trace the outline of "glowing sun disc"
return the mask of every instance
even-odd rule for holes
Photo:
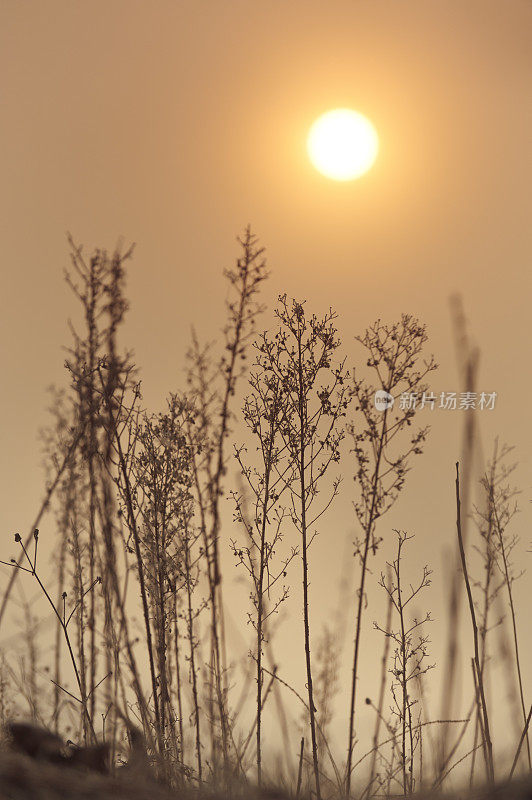
[[[350,109],[342,108],[329,111],[320,116],[312,125],[308,135],[307,148],[310,159],[315,168],[325,176],[338,181],[348,181],[359,177],[370,169],[374,163],[378,152],[378,135],[372,123],[363,115]]]

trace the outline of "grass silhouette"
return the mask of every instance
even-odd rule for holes
[[[280,295],[273,317],[262,333],[256,328],[265,311],[259,292],[268,275],[262,247],[248,228],[238,240],[239,254],[234,268],[225,273],[230,292],[221,349],[201,344],[195,332],[187,356],[185,389],[170,394],[163,413],[144,408],[137,368],[118,340],[128,306],[125,294],[126,264],[133,250],[86,254],[69,238],[72,267],[66,278],[82,308],[83,328],[73,331],[66,366],[70,384],[54,398],[53,423],[46,436],[48,476],[43,503],[27,536],[17,533],[4,548],[2,563],[9,572],[0,607],[0,625],[16,606],[16,590],[33,584],[48,602],[56,633],[48,639],[45,683],[33,630],[20,645],[28,654],[18,663],[5,648],[0,663],[0,712],[6,744],[0,756],[0,797],[165,797],[198,793],[236,795],[277,789],[287,795],[323,798],[401,796],[445,789],[453,769],[468,767],[471,786],[485,778],[490,783],[530,769],[529,724],[520,652],[512,560],[514,492],[508,485],[507,448],[496,448],[486,474],[479,477],[485,504],[474,512],[479,536],[472,546],[463,534],[463,476],[456,475],[457,546],[464,586],[452,588],[452,609],[466,598],[471,619],[473,691],[469,708],[458,717],[431,718],[425,701],[430,613],[411,614],[412,601],[424,596],[431,577],[428,565],[414,586],[404,578],[410,534],[385,530],[385,514],[395,503],[429,432],[416,426],[416,407],[399,403],[405,393],[428,393],[427,378],[437,365],[425,352],[428,332],[418,320],[404,313],[395,324],[378,321],[357,339],[364,365],[352,367],[336,330],[334,310],[312,314],[303,303]],[[350,688],[344,695],[338,679],[340,636],[327,619],[320,641],[313,633],[317,616],[309,590],[315,536],[325,529],[328,509],[341,492],[351,492],[359,534],[352,565],[358,592],[347,610],[354,641]],[[496,597],[509,605],[513,648],[506,656],[519,710],[520,732],[512,746],[511,766],[497,763],[490,704],[485,687],[491,665],[487,646]],[[253,631],[249,657],[243,656],[243,678],[228,659],[222,553],[230,554],[248,587],[249,607],[240,620]],[[381,586],[388,600],[386,621],[375,625],[383,635],[378,701],[358,697],[369,581]],[[291,608],[297,563],[301,568],[301,646],[305,668],[294,686],[280,672],[274,655],[277,612]],[[328,741],[334,724],[333,697],[340,694],[347,711],[347,747],[342,756]],[[378,580],[369,569],[372,558],[389,534],[396,536],[396,554]],[[372,708],[376,722],[368,751],[361,748],[360,705]],[[270,758],[271,724],[279,731],[288,768],[283,769]],[[302,716],[300,735],[286,723],[293,698]],[[41,532],[47,512],[55,512],[58,540]],[[379,411],[373,402],[377,390],[394,398],[395,404]],[[476,580],[471,558],[473,546],[480,552],[484,572]],[[105,777],[98,775],[94,753],[105,753]],[[34,727],[9,726],[12,719],[31,716]],[[54,554],[54,574],[43,563],[43,551]],[[232,523],[224,510],[226,497],[233,503]],[[354,489],[345,489],[344,474],[354,475]],[[456,671],[456,640],[450,676]],[[473,478],[466,463],[465,486]]]

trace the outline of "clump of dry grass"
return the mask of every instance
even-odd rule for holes
[[[15,557],[7,552],[2,563],[11,570],[0,608],[1,624],[20,577],[37,587],[55,619],[48,678],[40,670],[34,633],[26,637],[26,691],[14,692],[21,670],[5,652],[0,663],[0,713],[3,723],[26,712],[55,733],[55,766],[42,753],[0,754],[0,789],[6,797],[122,797],[181,797],[218,791],[237,796],[279,784],[289,794],[327,798],[408,795],[424,787],[445,788],[447,775],[470,758],[471,782],[476,774],[475,752],[483,751],[487,780],[494,783],[496,761],[486,684],[490,666],[487,645],[491,608],[504,587],[510,614],[513,647],[510,658],[522,721],[511,768],[530,766],[526,690],[519,649],[512,552],[513,495],[498,450],[482,481],[485,503],[477,514],[486,569],[482,581],[473,580],[458,476],[456,484],[457,545],[472,624],[473,700],[465,717],[433,720],[426,711],[423,682],[427,672],[427,612],[411,617],[412,603],[431,582],[427,566],[418,583],[410,584],[404,550],[410,536],[396,531],[397,548],[379,582],[389,599],[382,654],[379,658],[380,682],[375,721],[370,750],[353,755],[359,731],[357,699],[363,683],[359,670],[372,558],[394,538],[382,519],[401,493],[414,456],[421,454],[428,429],[413,427],[415,408],[399,403],[402,393],[429,391],[425,380],[437,365],[425,353],[426,327],[407,314],[394,324],[375,323],[359,339],[372,383],[356,367],[350,379],[332,309],[320,317],[308,312],[304,303],[280,296],[271,327],[258,335],[255,326],[263,310],[259,293],[267,272],[262,249],[249,228],[239,240],[236,267],[226,272],[229,291],[221,351],[214,345],[202,346],[194,333],[187,359],[185,392],[170,392],[164,412],[146,410],[131,353],[121,350],[120,333],[126,311],[125,266],[133,251],[94,252],[89,258],[70,240],[72,269],[67,279],[81,307],[81,321],[66,358],[70,387],[54,397],[54,424],[46,438],[49,474],[44,500],[28,536],[15,535]],[[357,590],[353,612],[353,651],[350,692],[342,684],[339,633],[327,619],[319,643],[313,635],[319,617],[311,602],[312,544],[340,490],[342,465],[355,456],[355,515],[362,534],[355,546]],[[231,553],[247,581],[250,606],[241,618],[250,623],[250,658],[227,659],[223,551]],[[302,673],[292,686],[273,657],[274,615],[290,605],[296,563],[299,559]],[[335,695],[349,710],[345,764],[330,747]],[[73,771],[89,752],[105,752],[111,775],[105,778]],[[272,724],[278,726],[288,769],[282,777],[271,761]],[[286,697],[296,698],[304,718],[304,737],[295,736]],[[445,742],[431,754],[422,745],[426,727],[443,728]],[[56,511],[58,541],[39,533],[49,507]],[[393,397],[396,405],[379,411],[373,402],[376,390]],[[144,743],[125,768],[133,729]],[[43,561],[43,541],[55,554],[53,575]],[[240,489],[232,489],[231,453],[240,469]],[[449,727],[462,725],[454,746],[446,744]],[[234,521],[228,522],[224,499],[232,499]],[[77,745],[59,745],[58,734],[71,738]]]

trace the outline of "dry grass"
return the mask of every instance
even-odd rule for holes
[[[407,533],[395,533],[397,548],[379,582],[388,596],[388,615],[380,630],[383,635],[379,691],[373,732],[365,753],[359,742],[360,668],[368,591],[372,559],[395,538],[383,518],[401,493],[415,457],[420,454],[429,429],[416,427],[416,409],[396,405],[393,410],[376,410],[373,393],[423,392],[436,363],[426,353],[426,328],[408,314],[389,326],[378,322],[357,339],[366,365],[347,371],[348,357],[339,338],[332,309],[317,317],[283,295],[265,332],[257,334],[260,288],[267,275],[262,249],[247,229],[234,268],[226,272],[229,289],[222,352],[194,337],[187,358],[185,391],[169,394],[166,410],[155,414],[143,406],[139,378],[129,353],[122,351],[119,338],[125,311],[125,266],[132,253],[95,251],[89,258],[70,240],[72,267],[67,279],[82,309],[80,329],[74,330],[67,360],[69,386],[54,397],[54,422],[46,436],[48,479],[43,503],[27,536],[16,534],[1,561],[10,572],[0,608],[0,624],[16,610],[17,590],[40,591],[56,627],[46,632],[48,646],[45,660],[33,632],[26,635],[24,660],[17,662],[5,647],[0,664],[0,722],[22,715],[88,749],[104,742],[112,774],[104,777],[72,770],[72,750],[62,767],[5,750],[0,756],[0,789],[5,797],[170,797],[222,791],[236,795],[277,785],[287,795],[313,795],[317,798],[403,796],[446,789],[449,774],[465,767],[472,784],[509,774],[509,765],[498,763],[486,682],[493,660],[489,658],[495,607],[508,603],[512,645],[505,654],[520,721],[512,748],[511,772],[530,769],[527,707],[514,588],[513,490],[508,486],[507,450],[496,450],[486,472],[478,475],[484,500],[476,515],[479,536],[471,543],[466,533],[477,433],[467,417],[461,480],[456,482],[457,548],[464,582],[450,587],[453,620],[467,598],[473,633],[461,649],[474,657],[469,706],[455,717],[451,692],[459,665],[458,624],[450,639],[447,675],[449,712],[432,719],[426,706],[429,613],[413,616],[411,602],[430,584],[427,566],[418,584],[408,586]],[[358,591],[345,610],[354,637],[349,691],[339,681],[342,632],[326,621],[319,644],[314,632],[320,621],[310,596],[314,537],[327,528],[327,512],[342,490],[353,500],[359,534],[351,569]],[[252,630],[249,657],[228,661],[222,553],[231,553],[248,585],[249,605],[240,618],[244,632]],[[305,668],[294,686],[279,672],[274,650],[278,611],[292,607],[299,563],[301,650]],[[344,754],[330,747],[335,695],[341,697],[349,712]],[[266,717],[276,726],[284,753],[284,764],[270,763],[265,745]],[[140,730],[146,754],[125,768],[132,729]],[[476,358],[461,338],[465,387],[474,386]],[[55,515],[58,541],[38,531],[52,511]],[[301,731],[289,719],[294,698],[302,717]],[[475,547],[485,570],[475,578]],[[228,496],[235,510],[232,525],[225,510]],[[46,559],[53,549],[55,573],[51,575]],[[235,485],[232,464],[241,474]]]

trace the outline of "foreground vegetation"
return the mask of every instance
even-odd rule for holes
[[[66,277],[83,311],[83,327],[74,332],[67,360],[68,388],[54,395],[54,422],[46,436],[48,478],[44,501],[28,534],[15,534],[3,557],[7,580],[0,607],[0,625],[5,625],[19,582],[36,583],[56,624],[47,648],[47,683],[42,682],[35,612],[27,606],[23,658],[17,661],[5,647],[0,684],[1,722],[23,714],[85,747],[106,742],[113,770],[126,760],[132,730],[141,733],[150,770],[168,787],[215,786],[229,791],[249,780],[259,786],[279,784],[294,795],[314,793],[316,797],[406,795],[422,789],[440,789],[456,766],[467,767],[468,782],[496,780],[492,718],[485,688],[496,603],[505,602],[512,639],[510,670],[522,734],[512,745],[511,775],[518,769],[530,770],[529,721],[520,660],[510,525],[515,509],[508,449],[496,447],[481,482],[484,500],[474,514],[477,530],[473,545],[464,536],[462,505],[471,481],[475,431],[467,428],[462,466],[456,465],[456,549],[460,573],[450,592],[450,613],[456,621],[463,596],[470,617],[473,688],[470,707],[453,720],[453,683],[456,672],[458,625],[451,625],[446,669],[448,714],[432,720],[424,707],[425,682],[431,669],[428,632],[431,615],[413,616],[413,603],[423,602],[432,571],[422,566],[417,584],[404,577],[411,536],[402,530],[390,531],[383,519],[404,488],[409,470],[422,451],[429,429],[417,426],[417,408],[398,402],[401,395],[428,392],[428,378],[437,365],[426,352],[427,332],[421,322],[406,314],[392,324],[375,323],[356,340],[362,368],[352,366],[337,334],[334,311],[311,315],[304,303],[281,296],[262,334],[260,290],[268,275],[263,251],[248,229],[240,240],[236,266],[225,273],[231,292],[220,349],[193,338],[187,357],[185,390],[168,395],[167,409],[156,414],[144,409],[137,369],[118,339],[126,310],[125,267],[133,252],[94,252],[89,258],[70,240],[72,268]],[[338,666],[334,640],[324,641],[318,653],[315,611],[310,602],[313,539],[327,524],[327,513],[341,491],[352,491],[358,533],[352,567],[357,586],[350,611],[351,681],[343,702],[349,711],[343,755],[332,751],[329,739]],[[248,584],[249,607],[241,620],[245,634],[253,630],[246,670],[253,689],[245,694],[245,712],[234,690],[234,660],[227,657],[224,605],[224,556],[228,551]],[[363,631],[368,622],[367,597],[369,580],[377,580],[387,601],[387,617],[377,624],[383,643],[378,701],[359,696]],[[274,654],[273,622],[284,607],[300,620],[305,669],[296,687],[279,673]],[[299,753],[294,775],[266,762],[265,716],[269,713],[279,727],[284,750]],[[358,753],[360,706],[371,704],[375,719],[370,750]],[[295,697],[303,714],[303,736],[293,742],[282,704]],[[376,578],[370,567],[384,539],[395,548],[385,572]],[[474,389],[474,354],[463,351],[466,390]],[[394,406],[377,411],[373,398],[378,389],[396,398]],[[59,539],[40,524],[53,509]],[[301,607],[296,611],[289,587],[300,581]],[[477,578],[470,572],[473,546],[482,567]],[[428,728],[438,730],[432,750],[423,743]],[[54,576],[41,552],[54,552]],[[345,473],[356,479],[346,490],[340,480]]]

